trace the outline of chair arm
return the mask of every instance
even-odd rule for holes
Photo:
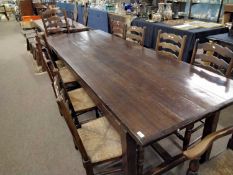
[[[228,126],[230,127],[225,128],[210,134],[203,139],[203,140],[193,147],[183,152],[183,154],[187,159],[192,160],[198,158],[212,145],[214,141],[225,136],[229,135],[233,133],[233,126]]]

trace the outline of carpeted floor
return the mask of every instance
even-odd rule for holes
[[[9,22],[2,20],[0,23],[0,108],[0,175],[85,175],[79,152],[74,149],[73,141],[68,129],[62,117],[60,116],[48,76],[46,74],[40,75],[36,75],[33,68],[32,57],[30,53],[26,51],[26,44],[25,39],[20,32],[20,28],[18,23],[14,21]],[[233,107],[230,107],[221,114],[225,116],[221,118],[220,125],[225,126],[233,123]],[[225,149],[225,144],[219,144],[217,150]],[[170,174],[177,174],[182,175],[181,171],[177,172],[173,170]],[[209,168],[216,166],[213,163]],[[230,160],[227,156],[229,162]]]

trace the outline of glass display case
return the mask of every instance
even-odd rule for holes
[[[221,21],[221,18],[223,14],[223,4],[228,3],[233,3],[233,0],[167,0],[167,2],[172,2],[173,6],[174,18],[181,18],[181,17],[185,18],[196,19],[206,21],[217,22]]]
[[[219,17],[220,19],[223,3],[224,3],[223,0],[191,0],[189,8],[189,18],[196,19],[198,19],[208,21],[219,22]]]

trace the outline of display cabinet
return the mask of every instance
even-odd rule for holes
[[[173,10],[174,14],[174,18],[179,18],[184,17],[191,19],[196,19],[206,21],[217,22],[221,21],[223,14],[223,5],[226,4],[233,4],[233,0],[167,0],[167,2],[172,2]]]
[[[219,21],[221,14],[224,1],[222,0],[191,0],[189,8],[189,18],[194,19],[198,19],[206,21],[219,22]]]

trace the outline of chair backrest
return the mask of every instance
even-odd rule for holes
[[[41,3],[34,3],[34,7],[36,10],[37,15],[41,15],[44,11],[46,11],[47,8],[49,8],[45,5]]]
[[[65,102],[64,98],[62,96],[58,96],[57,101],[59,107],[60,107],[62,115],[63,115],[67,124],[74,139],[75,143],[79,150],[81,154],[84,161],[85,162],[90,161],[84,146],[80,137],[77,131],[77,129],[74,123],[71,115],[69,111],[69,109],[66,103]]]
[[[48,47],[46,41],[47,43],[46,36],[44,34],[40,33],[40,35],[37,31],[36,40],[36,45],[38,52],[39,55],[41,59],[42,65],[46,70],[49,76],[52,83],[53,83],[55,75],[58,70],[55,66],[53,62],[52,61],[50,51]],[[44,42],[43,44],[41,43]]]
[[[143,27],[144,28],[135,26],[131,26],[127,29],[126,36],[126,40],[132,41],[138,43],[143,46],[144,46],[144,41],[145,29],[147,28]]]
[[[232,51],[228,48],[212,42],[208,42],[200,44],[199,45],[199,40],[196,40],[195,46],[193,52],[191,60],[191,64],[194,64],[200,67],[204,68],[208,70],[224,76],[228,78],[230,77],[232,72],[233,66],[233,51]]]
[[[41,14],[41,15],[44,27],[45,28],[45,32],[47,36],[53,34],[61,33],[64,32],[68,32],[69,34],[69,26],[66,13],[64,10],[54,9],[48,9]]]
[[[186,41],[187,36],[185,36],[181,37],[181,36],[169,33],[162,33],[162,30],[159,30],[158,32],[156,44],[156,52],[160,53],[161,54],[166,55],[169,57],[174,58],[180,61],[182,61],[184,49]]]
[[[216,140],[231,134],[233,133],[233,125],[228,127],[215,132],[207,136],[199,143],[193,147],[183,152],[183,153],[186,157],[188,159],[192,160],[200,157],[213,143]]]
[[[111,21],[110,25],[111,29],[111,34],[112,34],[121,38],[125,39],[126,35],[127,25],[124,23],[120,21],[112,20]]]

